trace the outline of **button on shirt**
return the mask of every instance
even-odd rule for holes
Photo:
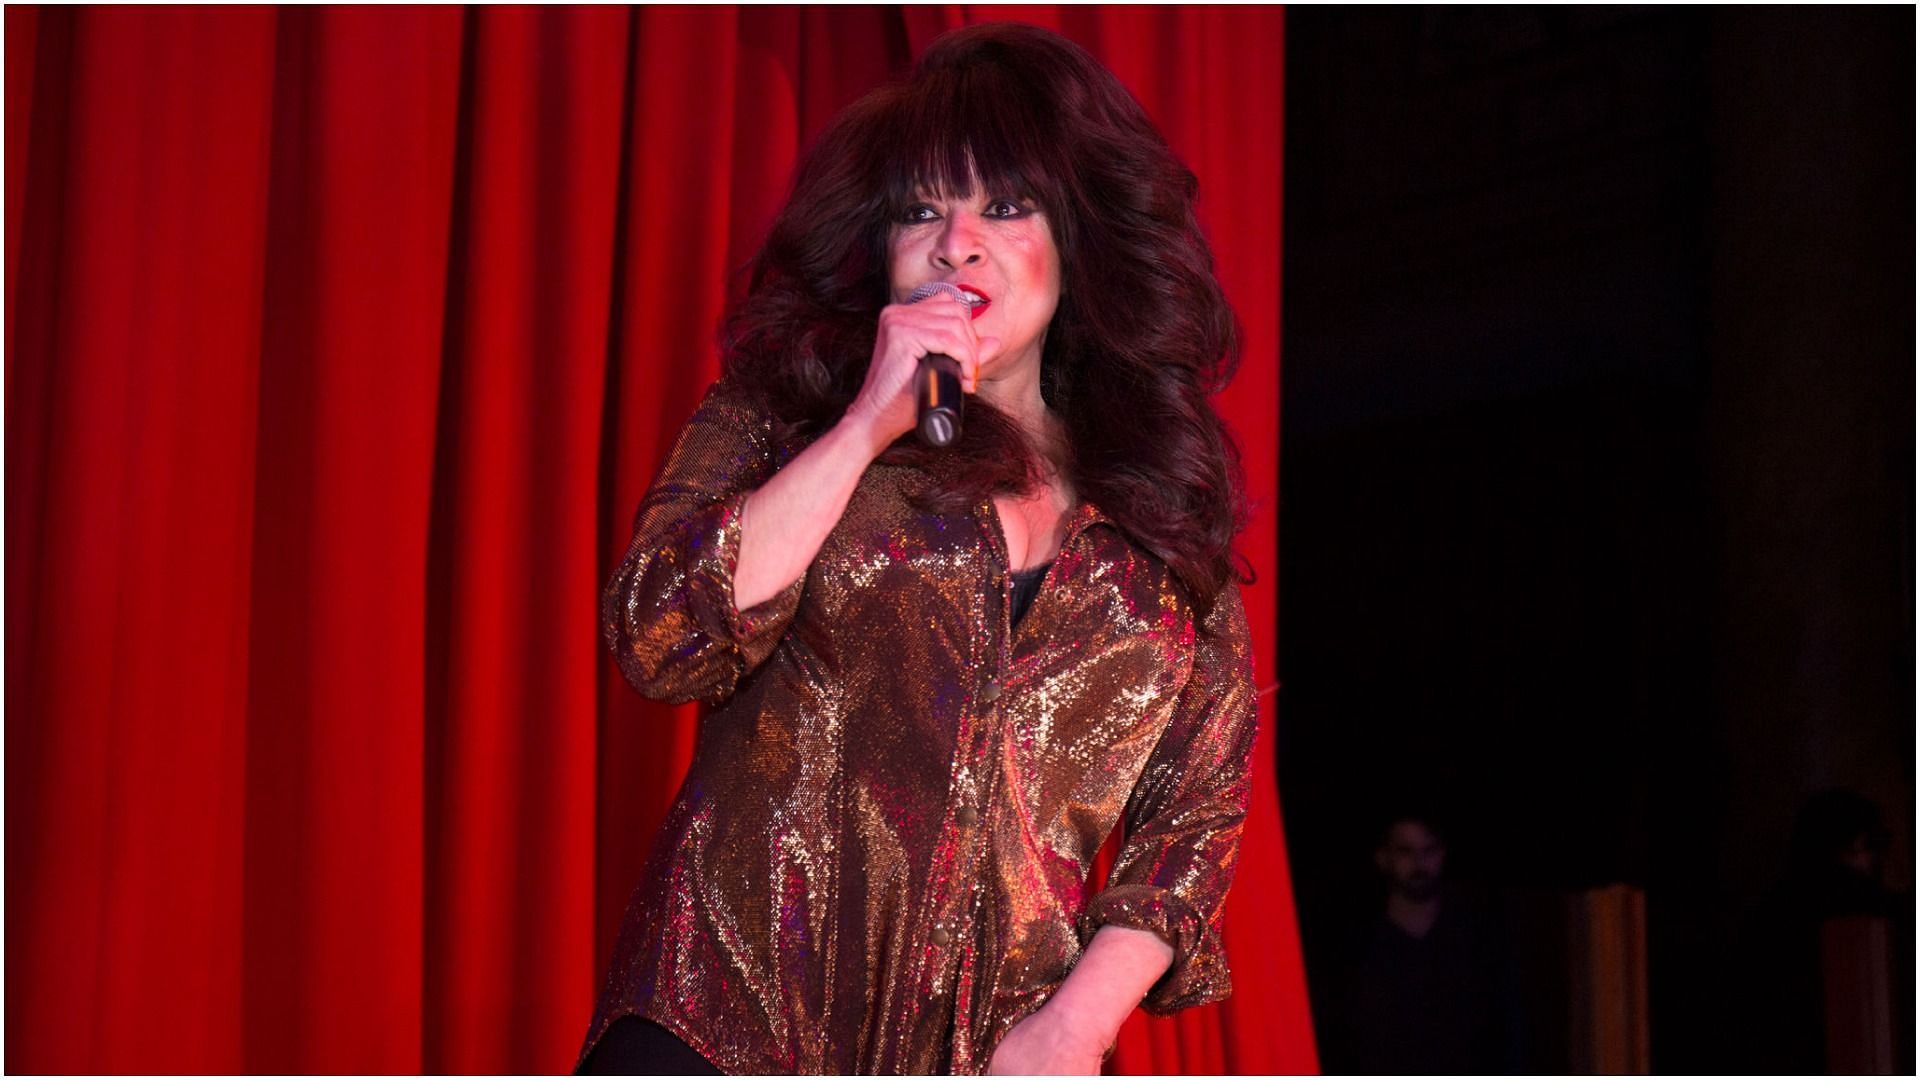
[[[628,681],[652,699],[706,702],[692,762],[629,909],[581,1057],[617,1017],[636,1013],[662,1023],[726,1073],[982,1073],[1002,1035],[1056,991],[1099,926],[1115,923],[1157,933],[1174,948],[1173,963],[1142,1004],[1158,1014],[1225,998],[1231,985],[1218,931],[1249,797],[1255,714],[1248,632],[1237,586],[1226,587],[1203,628],[1166,568],[1087,501],[1071,512],[1066,538],[1028,614],[1014,625],[1005,541],[991,502],[948,516],[915,508],[929,477],[912,467],[873,463],[803,578],[744,613],[732,603],[743,499],[800,448],[772,444],[772,423],[723,382],[710,390],[639,509],[633,542],[604,592],[603,633]],[[1123,823],[1124,844],[1103,890],[1088,885],[1098,848]]]

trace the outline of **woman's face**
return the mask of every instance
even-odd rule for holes
[[[1060,300],[1061,265],[1048,220],[1035,204],[1011,197],[983,194],[977,184],[971,195],[943,198],[928,194],[911,204],[889,231],[891,297],[894,303],[904,303],[919,285],[937,281],[951,283],[986,300],[971,310],[977,334],[1001,339],[997,353],[982,356],[982,378],[1005,377],[1029,363],[1037,377],[1047,329]]]

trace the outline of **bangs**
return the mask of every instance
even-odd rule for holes
[[[1054,118],[1059,104],[1008,65],[979,63],[936,72],[905,89],[892,123],[884,125],[891,137],[880,153],[881,193],[891,220],[924,194],[950,199],[973,194],[977,184],[988,197],[1010,197],[1037,204],[1049,217],[1057,217],[1064,199],[1058,182],[1068,151],[1065,132]]]

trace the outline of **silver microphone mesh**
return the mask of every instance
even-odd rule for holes
[[[918,303],[933,296],[944,292],[964,302],[967,298],[961,289],[951,283],[935,281],[924,283],[914,289],[908,300],[909,304]]]

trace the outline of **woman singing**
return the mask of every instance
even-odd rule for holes
[[[1121,1023],[1137,1004],[1159,1014],[1220,999],[1231,991],[1218,931],[1249,795],[1255,709],[1248,635],[1230,545],[1241,518],[1237,456],[1208,400],[1233,370],[1235,327],[1194,216],[1195,182],[1118,81],[1077,45],[1033,27],[991,24],[938,40],[906,83],[876,91],[841,113],[805,159],[723,335],[723,369],[640,506],[633,542],[604,593],[604,633],[630,683],[652,699],[707,702],[692,763],[634,897],[581,1054],[580,1070],[757,1073],[1097,1073]],[[967,395],[959,440],[935,450],[915,438],[914,374],[929,352],[956,358]],[[1124,845],[1103,889],[1088,884],[1101,842],[1124,821]],[[958,291],[909,304],[917,287],[937,281]]]

